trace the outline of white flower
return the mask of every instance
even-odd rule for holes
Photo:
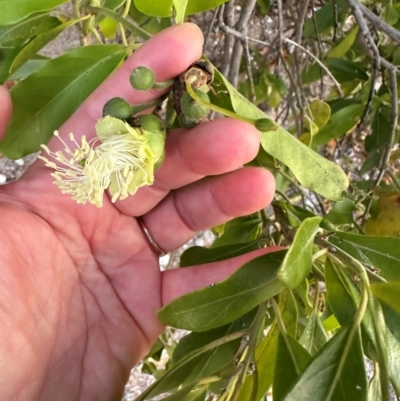
[[[40,157],[47,165],[56,171],[51,175],[56,179],[55,184],[61,189],[62,193],[68,194],[79,203],[91,202],[98,207],[102,207],[104,191],[109,188],[113,202],[119,199],[124,199],[130,195],[134,195],[139,187],[153,184],[155,165],[159,165],[164,153],[165,131],[155,132],[146,131],[145,127],[133,128],[128,124],[118,119],[108,116],[98,121],[95,128],[98,138],[88,143],[83,135],[80,146],[71,133],[69,138],[77,149],[71,150],[55,131],[55,134],[65,146],[65,155],[62,151],[51,152],[46,145],[41,146],[51,157],[61,164],[61,166],[44,157]],[[100,140],[101,144],[94,148],[92,148]]]

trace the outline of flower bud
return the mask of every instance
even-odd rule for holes
[[[205,116],[209,113],[209,108],[199,103],[191,97],[189,93],[185,92],[181,99],[181,109],[183,114],[188,118],[197,120]],[[210,101],[209,97],[206,93],[202,91],[197,89],[193,89],[196,94],[203,100],[206,102]]]
[[[132,116],[132,109],[130,104],[124,99],[119,97],[116,97],[111,99],[104,105],[103,110],[103,117],[108,115],[115,118],[126,121]]]
[[[155,78],[153,70],[148,67],[144,66],[139,66],[134,69],[131,73],[130,78],[130,82],[133,88],[139,91],[144,91],[148,90],[152,88],[155,82]]]

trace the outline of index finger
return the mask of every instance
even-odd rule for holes
[[[95,136],[94,126],[97,120],[102,117],[102,110],[105,103],[113,97],[121,97],[133,104],[139,104],[156,99],[161,95],[163,91],[153,91],[139,92],[132,88],[129,81],[129,77],[133,68],[142,65],[150,67],[155,73],[156,81],[164,81],[175,77],[186,69],[201,56],[203,41],[202,33],[196,25],[189,23],[170,27],[150,39],[134,52],[132,56],[86,99],[79,108],[62,126],[59,131],[61,137],[65,137],[71,132],[78,138],[84,134],[89,140]],[[50,148],[60,147],[54,143],[54,138],[49,144]]]

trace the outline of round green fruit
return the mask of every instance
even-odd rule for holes
[[[103,110],[103,117],[109,116],[120,119],[125,121],[129,119],[132,115],[132,109],[130,104],[124,99],[119,97],[116,97],[111,99],[104,105]]]
[[[133,118],[132,122],[132,126],[139,129],[139,130],[143,130],[156,134],[161,134],[165,133],[165,128],[163,122],[156,116],[152,114],[143,114]]]
[[[181,99],[181,109],[183,114],[188,118],[196,120],[201,118],[205,116],[209,113],[209,108],[201,104],[196,101],[190,96],[188,92],[185,92]],[[206,102],[210,102],[209,96],[204,92],[195,88],[194,91],[200,98]]]
[[[148,67],[144,66],[139,66],[134,69],[131,73],[130,78],[130,82],[133,88],[139,91],[144,91],[148,90],[152,88],[155,82],[155,76],[153,70]]]

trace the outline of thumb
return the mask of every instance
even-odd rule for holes
[[[5,87],[1,86],[0,87],[0,140],[3,139],[5,132],[11,116],[12,108],[11,97],[8,91]]]

